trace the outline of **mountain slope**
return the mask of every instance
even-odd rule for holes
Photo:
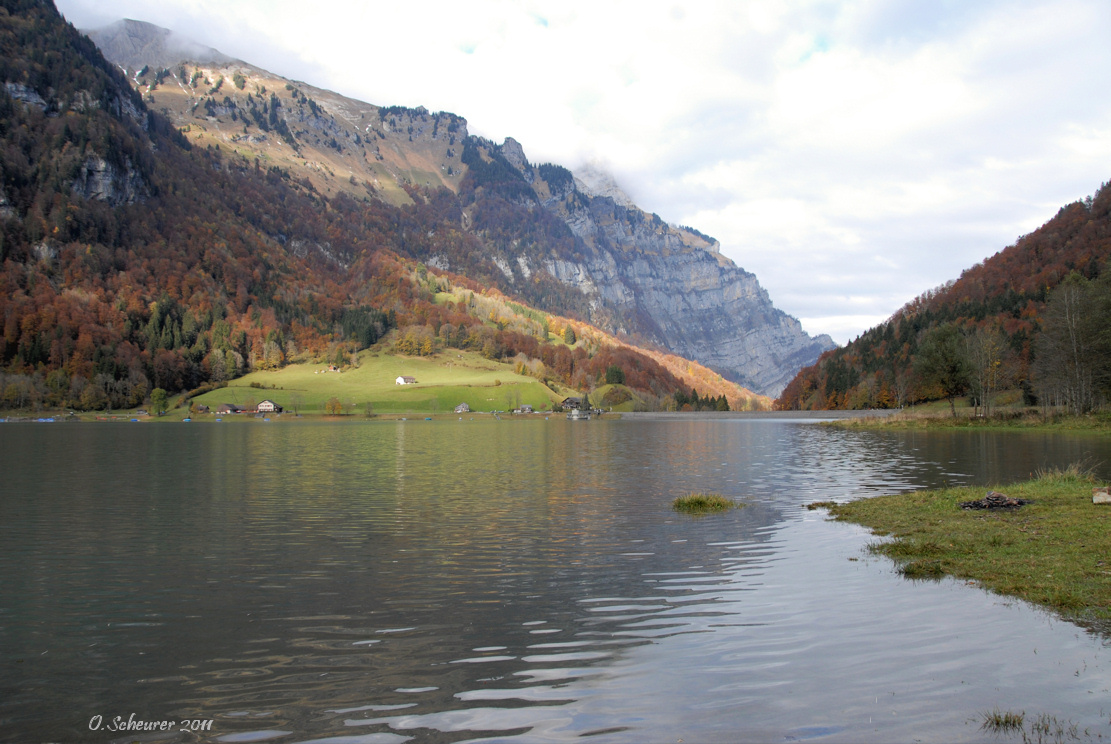
[[[222,148],[198,146],[143,100],[120,71],[44,1],[4,0],[0,22],[0,407],[66,407],[96,409],[138,406],[155,387],[172,392],[216,385],[251,370],[274,369],[292,361],[343,360],[368,347],[388,342],[397,353],[424,354],[428,348],[472,348],[492,358],[514,360],[555,384],[590,389],[611,365],[621,366],[628,383],[658,402],[689,389],[689,383],[646,354],[580,326],[581,341],[553,340],[549,327],[570,322],[522,307],[519,318],[498,312],[475,281],[429,270],[403,254],[432,235],[448,235],[460,222],[443,189],[426,194],[406,184],[406,207],[338,192],[328,198],[283,170]],[[752,395],[731,384],[720,393],[741,405]],[[466,303],[443,298],[447,290],[466,293]]]
[[[866,332],[844,347],[824,354],[816,364],[803,368],[784,390],[776,406],[785,409],[812,409],[886,407],[943,397],[914,371],[923,341],[934,330],[951,324],[973,340],[987,333],[1001,345],[997,357],[998,376],[1012,386],[1021,386],[1029,399],[1041,384],[1033,372],[1038,336],[1043,331],[1046,305],[1056,287],[1074,273],[1091,280],[1106,274],[1111,256],[1111,185],[1105,184],[1091,198],[1065,206],[1040,228],[962,273],[961,277],[922,295],[898,311],[890,320]]]
[[[671,226],[635,207],[606,175],[586,168],[579,178],[560,166],[529,164],[520,145],[511,139],[499,145],[468,135],[466,120],[452,114],[366,104],[209,54],[168,65],[158,46],[166,31],[128,20],[90,33],[108,56],[123,67],[151,107],[169,117],[195,145],[216,147],[257,161],[262,168],[276,168],[316,192],[411,207],[433,217],[442,226],[431,235],[407,234],[397,247],[400,253],[511,292],[547,311],[581,318],[614,333],[697,360],[761,394],[776,395],[798,369],[835,345],[827,336],[810,338],[795,319],[775,308],[755,277],[721,255],[717,242],[690,229]],[[151,49],[151,57],[134,56],[135,49]]]
[[[483,159],[502,156],[524,183],[511,180],[489,184],[464,182],[464,192],[473,187],[475,223],[488,242],[503,249],[503,273],[518,291],[542,271],[591,298],[590,317],[598,324],[703,363],[751,389],[771,395],[780,391],[798,367],[835,345],[828,337],[809,338],[796,320],[775,308],[754,275],[741,269],[721,254],[718,242],[691,229],[667,225],[658,217],[618,203],[612,195],[594,196],[583,192],[570,172],[556,165],[530,166],[519,144],[511,139],[499,147],[480,140],[473,145]],[[541,207],[570,231],[571,243],[564,237],[565,250],[534,254],[508,242],[512,236],[500,234],[493,220],[483,220],[482,191],[491,201],[500,196],[499,218]],[[557,226],[553,238],[560,238]]]

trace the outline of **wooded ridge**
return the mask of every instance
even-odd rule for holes
[[[778,398],[776,408],[791,410],[886,408],[967,395],[988,414],[996,393],[1009,389],[1020,391],[1026,403],[1060,406],[1081,414],[1105,403],[1111,393],[1111,276],[1111,185],[1105,184],[1091,197],[1064,207],[1042,227],[962,273],[960,277],[913,300],[884,323],[867,331],[845,347],[824,353],[816,363],[801,370]]]

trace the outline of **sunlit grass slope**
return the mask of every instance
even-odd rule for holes
[[[490,361],[472,352],[448,350],[428,357],[394,356],[367,351],[360,354],[358,367],[344,367],[341,372],[329,372],[327,364],[293,364],[280,370],[254,372],[237,379],[228,386],[197,397],[194,401],[214,408],[222,403],[250,404],[269,399],[291,411],[295,409],[302,413],[324,413],[326,401],[335,397],[351,412],[363,414],[369,402],[374,413],[450,412],[461,403],[467,403],[473,411],[507,410],[522,404],[528,404],[539,410],[561,400],[563,396],[550,390],[535,379],[515,373],[511,365]],[[398,376],[414,377],[418,382],[408,385],[396,385]]]

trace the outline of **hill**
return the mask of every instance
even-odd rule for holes
[[[635,342],[694,359],[758,393],[775,396],[798,369],[835,344],[827,336],[810,338],[795,319],[776,309],[756,278],[722,255],[717,241],[693,229],[671,225],[637,208],[608,176],[586,169],[579,176],[556,164],[530,164],[520,144],[510,138],[500,145],[469,134],[466,120],[452,113],[372,105],[281,77],[168,34],[165,30],[133,20],[89,32],[111,60],[127,70],[128,78],[150,108],[165,115],[195,147],[213,148],[283,174],[289,181],[324,197],[413,208],[409,218],[425,224],[395,224],[389,243],[399,254],[461,275],[516,296],[542,310],[579,319]]]
[[[990,405],[993,392],[1007,387],[1023,390],[1026,401],[1090,409],[1106,377],[1105,371],[1107,303],[1111,298],[1108,262],[1111,257],[1111,185],[1104,184],[1092,197],[1066,206],[1040,228],[966,271],[957,279],[919,296],[883,324],[871,329],[841,349],[824,353],[817,363],[801,370],[779,397],[776,406],[784,410],[891,407],[944,398],[970,391],[975,402]],[[956,366],[948,383],[938,376],[939,351],[951,348]],[[1057,341],[1060,333],[1068,334],[1074,347],[1066,350]],[[1060,379],[1067,369],[1077,379],[1067,384]]]
[[[690,390],[688,383],[646,354],[579,323],[581,339],[557,338],[549,331],[576,323],[517,304],[518,313],[496,311],[510,300],[487,299],[479,282],[413,260],[411,245],[434,235],[458,234],[459,214],[451,210],[451,190],[424,191],[403,183],[408,205],[338,191],[329,195],[281,168],[189,136],[147,103],[126,77],[47,3],[8,0],[0,20],[0,313],[0,405],[9,408],[69,407],[90,410],[139,406],[154,389],[176,392],[217,385],[249,373],[322,360],[341,363],[387,339],[390,353],[419,356],[445,348],[471,349],[490,359],[530,365],[538,374],[580,390],[594,386],[611,365],[622,365],[629,386],[655,402]],[[740,401],[754,397],[733,385],[730,398]]]

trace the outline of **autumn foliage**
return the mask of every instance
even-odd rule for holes
[[[824,353],[816,363],[800,371],[777,400],[776,407],[784,410],[885,408],[950,397],[952,390],[919,372],[922,365],[916,365],[924,341],[935,331],[948,326],[964,335],[973,356],[989,351],[989,358],[970,379],[975,399],[977,385],[987,391],[1002,385],[1022,389],[1030,402],[1047,381],[1037,379],[1035,361],[1047,303],[1056,288],[1071,275],[1094,281],[1106,271],[1111,254],[1111,186],[1103,185],[1093,197],[1065,206],[1047,224],[961,274],[960,278],[915,298],[886,322],[866,332],[845,347]]]
[[[499,280],[488,258],[490,246],[521,239],[567,242],[569,231],[556,221],[530,220],[495,165],[467,176],[460,193],[409,188],[413,203],[403,207],[340,193],[328,199],[281,170],[213,148],[193,147],[165,118],[148,108],[122,75],[48,3],[8,1],[0,24],[0,149],[0,407],[118,408],[140,406],[156,388],[172,393],[210,387],[252,370],[274,369],[294,361],[325,360],[342,364],[355,352],[386,341],[399,354],[426,355],[447,348],[471,348],[493,359],[512,360],[539,378],[583,388],[605,377],[607,368],[621,368],[626,386],[660,398],[693,387],[657,360],[629,346],[591,336],[589,326],[529,309],[522,301],[544,301],[575,312],[585,300],[550,277],[537,277],[521,301],[485,292]],[[433,270],[420,262],[445,255],[463,275]],[[480,229],[464,233],[459,226],[466,205]],[[440,294],[451,291],[467,300],[444,302]]]

